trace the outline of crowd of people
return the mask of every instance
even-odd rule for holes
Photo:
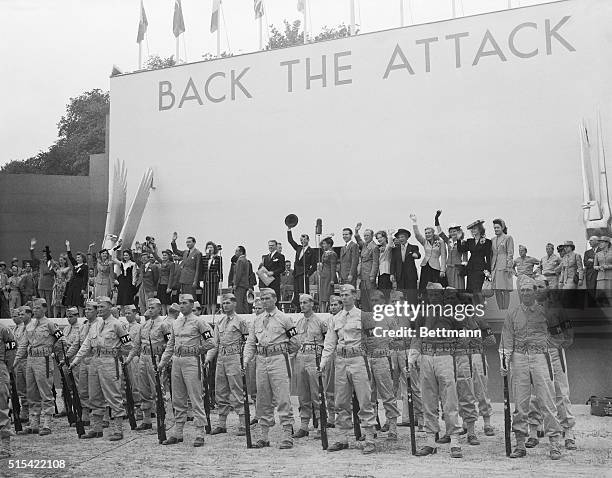
[[[515,404],[512,426],[517,442],[511,458],[524,457],[527,449],[538,445],[538,431],[542,429],[551,441],[550,458],[559,460],[562,448],[576,450],[564,352],[573,340],[571,325],[551,290],[587,287],[591,269],[607,281],[609,238],[593,238],[583,261],[569,241],[563,245],[562,257],[556,256],[551,244],[541,261],[528,256],[523,246],[514,259],[514,242],[501,218],[493,220],[495,237],[486,239],[482,220],[467,226],[473,236],[465,241],[461,226],[450,225],[446,234],[439,225],[440,210],[433,226],[421,232],[414,214],[412,230],[423,250],[408,241],[412,232],[400,228],[389,242],[389,232],[365,230],[361,238],[361,224],[343,230],[344,245],[335,253],[331,236],[321,239],[321,250],[312,249],[305,233],[296,244],[289,226],[286,239],[295,251],[293,269],[273,239],[255,272],[243,246],[238,246],[231,262],[229,290],[221,291],[221,312],[213,323],[201,314],[214,313],[223,276],[220,247],[209,241],[201,254],[193,237],[186,238],[186,250],[177,249],[175,232],[169,249],[159,254],[153,238],[124,251],[120,241],[110,250],[72,254],[67,240],[65,257],[55,262],[48,247],[36,262],[35,239],[31,243],[31,261],[12,277],[30,277],[29,284],[38,284],[37,292],[18,299],[12,288],[8,290],[15,332],[1,325],[3,383],[9,384],[8,371],[14,372],[26,434],[52,434],[54,360],[73,371],[81,401],[83,422],[90,428],[80,439],[102,438],[105,421],[109,422],[109,440],[122,440],[126,406],[120,362],[126,362],[135,393],[140,423],[135,431],[151,430],[156,397],[153,355],[164,374],[165,399],[171,401],[176,426],[163,445],[181,444],[185,425],[193,417],[196,448],[204,445],[206,422],[203,378],[208,370],[218,411],[212,435],[228,433],[227,417],[233,410],[239,417],[238,436],[246,434],[242,375],[248,376],[248,394],[255,400],[256,448],[270,447],[269,430],[275,425],[275,407],[283,430],[280,449],[292,448],[294,440],[308,438],[312,422],[315,439],[321,439],[318,377],[323,377],[332,445],[328,452],[347,450],[349,434],[362,441],[362,453],[374,453],[379,432],[391,441],[399,441],[398,426],[415,426],[420,432],[419,457],[436,453],[438,444],[450,443],[451,457],[462,458],[460,435],[472,446],[480,444],[475,425],[480,414],[485,436],[496,435],[491,420],[486,349],[497,344],[484,316],[420,315],[415,317],[387,314],[382,321],[373,319],[372,308],[392,303],[422,301],[435,305],[480,304],[488,281],[501,310],[509,307],[507,294],[516,275],[521,304],[508,310],[499,345],[502,376],[510,373]],[[2,409],[0,424],[1,456],[9,456],[8,387],[0,387]],[[480,331],[474,334],[389,335],[378,330],[424,329],[440,331]],[[289,290],[298,321],[280,311],[282,285]],[[54,307],[62,307],[70,325],[62,331],[49,317]],[[300,427],[295,431],[291,394],[299,397]],[[377,425],[379,399],[384,406],[385,424]],[[443,414],[446,429],[440,437],[439,412]],[[259,298],[251,293],[259,276]],[[414,422],[410,421],[410,403],[414,403]]]
[[[439,222],[441,211],[437,211],[433,226],[420,229],[415,215],[411,215],[412,232],[406,229],[391,231],[366,229],[361,237],[361,222],[354,229],[344,228],[342,232],[343,245],[334,247],[333,237],[323,237],[319,244],[312,248],[308,234],[301,234],[298,245],[289,227],[287,241],[296,252],[293,264],[283,256],[281,243],[275,240],[268,241],[268,253],[263,255],[255,272],[243,246],[237,246],[231,260],[227,286],[238,297],[237,313],[251,313],[256,284],[274,289],[287,310],[299,311],[299,296],[312,290],[319,311],[328,311],[330,297],[342,283],[357,287],[362,310],[371,311],[369,296],[372,290],[382,290],[388,299],[391,290],[402,290],[409,301],[416,301],[429,281],[481,295],[483,287],[492,293],[500,310],[507,309],[516,278],[543,276],[551,289],[566,290],[565,307],[607,305],[612,287],[612,238],[605,236],[589,238],[589,249],[580,256],[572,240],[556,246],[550,243],[545,246],[546,254],[539,259],[529,255],[526,246],[518,245],[518,251],[503,219],[493,219],[493,236],[487,239],[483,220],[475,221],[467,226],[472,237],[466,239],[461,225],[450,224],[445,232]],[[224,267],[219,246],[211,241],[206,242],[203,253],[198,250],[195,237],[187,238],[185,251],[177,248],[178,235],[174,233],[169,248],[159,251],[154,238],[147,236],[143,243],[136,242],[133,248],[123,248],[120,240],[112,248],[94,252],[95,243],[90,244],[86,253],[71,251],[70,242],[66,240],[66,250],[54,258],[47,245],[38,255],[35,249],[38,241],[31,239],[29,259],[13,258],[9,265],[0,260],[0,318],[10,318],[12,310],[27,304],[35,297],[45,298],[54,317],[64,317],[68,307],[77,307],[82,316],[85,299],[103,296],[110,296],[116,306],[136,305],[142,314],[146,309],[146,299],[155,297],[160,300],[164,315],[170,303],[177,302],[179,293],[192,293],[207,314],[217,313],[219,292],[223,289]],[[413,233],[418,244],[408,242]]]

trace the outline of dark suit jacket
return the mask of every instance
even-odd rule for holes
[[[483,243],[476,243],[474,238],[470,238],[466,240],[458,241],[457,246],[458,251],[462,253],[469,252],[470,256],[468,261],[467,268],[467,273],[479,273],[485,270],[490,272],[491,268],[492,243],[490,239],[485,239]]]
[[[401,247],[399,244],[392,249],[391,257],[390,274],[394,276],[396,280],[398,289],[416,289],[416,287],[418,276],[414,257],[411,255],[414,253],[421,257],[418,246],[407,243],[407,246],[404,260],[402,260]]]
[[[199,270],[201,265],[202,255],[200,251],[194,246],[191,250],[187,249],[183,251],[178,249],[175,242],[171,242],[171,246],[174,253],[178,255],[182,255],[182,260],[179,266],[179,283],[190,285],[197,279],[196,274]]]
[[[205,282],[217,283],[223,281],[223,271],[222,260],[221,256],[214,256],[210,269],[208,268],[210,256],[203,255],[200,269],[201,273],[201,279]]]
[[[142,285],[146,292],[156,292],[159,280],[160,272],[160,265],[153,263],[148,266],[148,270],[146,272],[144,263],[141,267],[141,271]]]
[[[249,281],[252,268],[250,261],[242,254],[236,261],[234,265],[233,277],[231,279],[230,285],[238,288],[238,287],[247,289],[252,288]]]
[[[269,271],[273,273],[274,277],[274,281],[267,286],[260,280],[259,287],[262,288],[269,287],[267,288],[278,289],[280,288],[280,277],[285,268],[285,258],[283,254],[276,252],[271,259],[270,254],[262,256],[262,263],[265,268]]]
[[[296,252],[294,267],[294,278],[300,277],[304,275],[304,267],[305,265],[307,276],[309,277],[316,271],[317,256],[316,250],[310,247],[305,251],[304,256],[300,260],[300,255],[303,247],[301,244],[297,244],[293,238],[292,233],[289,229],[287,235],[288,241]]]
[[[590,290],[596,289],[597,283],[597,279],[598,271],[594,270],[593,268],[595,256],[593,249],[588,249],[590,250],[585,251],[583,258],[586,283],[586,288]]]

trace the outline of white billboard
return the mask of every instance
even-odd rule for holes
[[[351,38],[119,76],[111,79],[110,158],[126,161],[129,173],[129,194],[134,194],[143,171],[152,166],[155,183],[136,238],[152,235],[164,246],[175,229],[181,238],[194,234],[201,247],[206,239],[223,244],[226,254],[242,243],[251,259],[266,252],[268,238],[286,242],[283,219],[292,212],[301,220],[295,231],[313,234],[316,218],[323,218],[323,231],[340,237],[341,228],[360,222],[372,229],[410,227],[409,213],[416,213],[422,226],[432,223],[435,210],[441,207],[443,225],[451,221],[465,225],[477,218],[486,219],[490,237],[493,217],[505,219],[517,244],[526,244],[530,255],[543,256],[545,243],[570,239],[583,245],[582,192],[578,122],[584,117],[595,135],[595,117],[600,108],[605,132],[612,124],[611,2],[604,0],[571,0],[355,36]]]

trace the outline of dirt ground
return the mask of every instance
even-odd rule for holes
[[[436,455],[420,458],[410,456],[409,428],[399,428],[400,438],[397,443],[386,443],[382,432],[377,440],[378,454],[362,456],[356,441],[351,441],[349,450],[333,453],[321,451],[321,442],[310,437],[296,440],[292,450],[279,450],[280,426],[275,426],[271,433],[271,448],[247,450],[244,437],[236,437],[237,416],[230,416],[228,434],[207,437],[203,448],[193,448],[194,430],[191,422],[186,426],[184,443],[169,447],[158,445],[156,432],[132,432],[125,421],[125,439],[119,442],[110,442],[106,439],[78,440],[74,428],[69,428],[65,419],[55,418],[53,433],[47,437],[29,436],[17,436],[12,439],[13,460],[66,460],[66,468],[55,470],[10,469],[8,460],[0,461],[0,476],[37,476],[100,477],[124,476],[189,477],[227,477],[250,476],[275,477],[363,477],[428,476],[486,477],[535,476],[539,478],[565,476],[612,477],[612,418],[591,417],[588,406],[574,406],[577,419],[576,431],[578,451],[565,451],[562,460],[552,462],[548,457],[547,438],[536,449],[528,450],[527,458],[511,460],[505,457],[503,437],[503,416],[501,404],[495,404],[493,422],[496,432],[496,437],[485,437],[482,431],[482,421],[477,424],[481,446],[469,446],[463,442],[464,459],[450,459],[449,445],[441,445]],[[335,430],[330,429],[330,443],[334,442]],[[381,405],[381,420],[384,424],[384,412]],[[254,438],[258,434],[255,425]]]

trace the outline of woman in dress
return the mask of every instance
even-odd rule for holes
[[[159,279],[157,293],[157,297],[160,301],[162,305],[162,315],[167,315],[168,306],[172,304],[171,295],[172,290],[171,289],[172,280],[175,272],[175,264],[172,258],[172,250],[163,250],[161,258],[158,254],[155,246],[153,252],[155,259],[160,263],[159,274]]]
[[[52,296],[53,313],[55,318],[65,317],[65,312],[66,310],[63,304],[63,300],[66,291],[67,283],[71,280],[73,267],[69,263],[68,258],[66,254],[60,254],[57,264],[55,262],[53,269],[55,273],[55,278]]]
[[[491,266],[492,287],[494,290],[498,307],[501,311],[509,308],[510,292],[513,288],[513,265],[514,243],[513,238],[507,234],[507,228],[505,222],[498,218],[493,220],[495,237],[492,239]]]
[[[467,291],[473,294],[475,303],[480,305],[483,301],[481,292],[485,278],[489,279],[491,274],[491,241],[485,237],[485,229],[483,226],[484,220],[478,220],[467,226],[471,233],[472,237],[466,240],[463,239],[463,232],[457,233],[457,250],[461,253],[469,253],[469,257],[466,270],[467,274]]]
[[[94,297],[112,297],[113,285],[113,267],[110,255],[107,249],[103,249],[96,255],[91,253],[91,249],[95,246],[95,242],[89,245],[87,254],[88,260],[92,263],[94,272]]]
[[[448,228],[448,235],[445,234],[440,225],[439,218],[442,212],[441,210],[436,211],[435,221],[436,231],[439,236],[447,245],[446,277],[448,286],[461,291],[465,290],[465,265],[468,260],[467,253],[458,251],[457,246],[457,238],[459,234],[464,235],[460,225],[451,222]]]
[[[122,260],[120,261],[114,257],[112,258],[112,262],[118,266],[118,274],[115,282],[118,288],[117,299],[116,303],[120,306],[131,305],[135,305],[135,296],[138,291],[136,287],[137,272],[138,268],[136,264],[133,260],[132,252],[128,249],[122,250]]]
[[[598,271],[596,288],[598,300],[602,307],[612,304],[612,248],[610,237],[604,236],[599,237],[599,249],[595,256],[594,264],[593,268]]]
[[[68,258],[72,266],[72,276],[66,286],[66,290],[63,303],[65,307],[77,307],[79,311],[79,316],[83,317],[83,312],[84,298],[87,292],[88,278],[89,271],[87,265],[86,256],[83,252],[78,252],[73,257],[70,247],[70,242],[66,240],[66,247]]]
[[[379,266],[377,288],[382,291],[387,302],[390,298],[390,294],[393,289],[390,272],[391,262],[391,257],[393,248],[393,244],[389,244],[387,231],[381,230],[375,233],[375,237],[378,243],[379,251]]]
[[[333,244],[331,237],[326,237],[321,241],[320,246],[322,250],[321,262],[319,262],[318,267],[320,285],[319,296],[320,312],[326,312],[327,310],[330,296],[333,291],[334,285],[337,282],[336,273],[338,258],[337,254],[332,250]]]
[[[219,250],[217,246],[213,241],[207,241],[205,248],[205,255],[202,257],[203,283],[202,304],[205,309],[207,314],[212,315],[216,314],[217,299],[219,291],[219,286],[223,279],[223,273],[222,260],[219,254]]]

